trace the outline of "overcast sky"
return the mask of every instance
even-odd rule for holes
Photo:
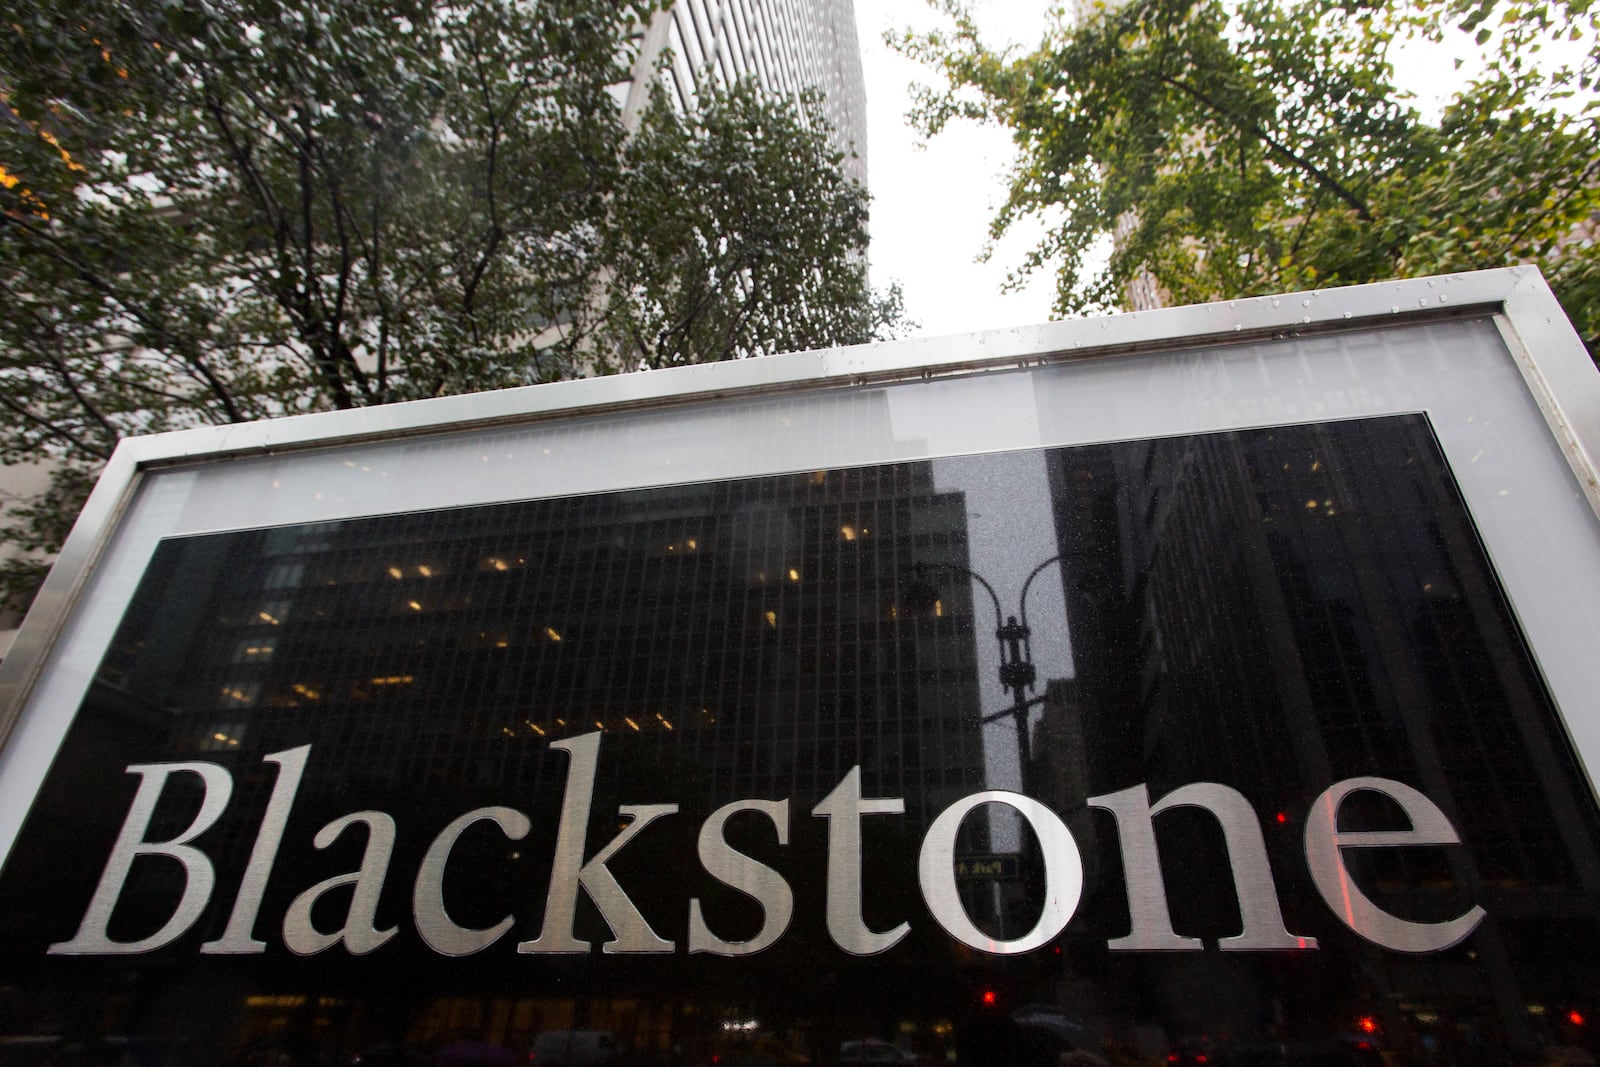
[[[1015,155],[1006,132],[966,122],[946,131],[921,150],[903,117],[909,105],[907,86],[916,79],[932,84],[923,68],[883,45],[883,31],[934,27],[941,22],[925,0],[857,0],[856,9],[868,100],[869,181],[873,195],[871,265],[875,286],[898,280],[904,288],[909,318],[921,323],[920,335],[931,336],[1047,321],[1053,286],[1048,278],[1037,279],[1023,294],[999,294],[1008,267],[1018,262],[1032,242],[1010,238],[988,265],[973,262],[985,243],[987,224],[1004,196],[1007,169]],[[1049,4],[1038,0],[974,0],[989,40],[1037,44]]]

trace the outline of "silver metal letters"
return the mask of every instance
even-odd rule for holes
[[[446,911],[443,896],[444,871],[456,841],[468,827],[479,821],[494,821],[510,841],[522,840],[529,832],[532,825],[527,817],[514,809],[496,806],[476,809],[451,821],[431,844],[420,865],[413,893],[413,913],[419,935],[432,950],[443,955],[458,957],[473,954],[493,944],[514,925],[514,917],[509,915],[493,926],[485,929],[464,928],[452,921]]]
[[[1487,914],[1477,905],[1455,919],[1434,924],[1404,920],[1385,911],[1365,895],[1346,870],[1341,853],[1343,848],[1458,844],[1459,836],[1442,811],[1417,789],[1396,781],[1375,777],[1357,777],[1334,784],[1315,800],[1308,815],[1304,840],[1308,867],[1317,890],[1333,913],[1357,934],[1383,947],[1410,953],[1436,952],[1452,947],[1470,934]],[[1412,823],[1412,830],[1351,832],[1338,830],[1339,807],[1347,796],[1363,789],[1384,794],[1401,806]]]
[[[211,862],[202,852],[188,843],[210,828],[224,812],[233,789],[232,777],[223,767],[208,762],[129,765],[128,773],[141,775],[141,782],[78,931],[71,940],[50,945],[48,953],[67,955],[133,954],[151,951],[178,939],[199,918],[209,900],[216,879]],[[172,916],[156,933],[132,942],[112,942],[106,928],[136,856],[163,855],[182,863],[186,876],[184,889]],[[205,788],[202,804],[189,827],[169,842],[146,842],[145,833],[169,775],[188,772],[200,776]]]
[[[312,840],[317,849],[326,849],[348,828],[359,824],[367,827],[367,841],[360,868],[356,871],[326,879],[300,894],[291,902],[284,920],[283,935],[286,946],[298,955],[312,955],[343,941],[350,954],[363,955],[381,946],[396,934],[396,928],[380,931],[374,927],[374,916],[387,875],[396,835],[393,818],[382,811],[361,811],[344,816],[325,825]],[[345,925],[336,931],[325,934],[314,927],[311,913],[317,899],[326,892],[344,885],[354,885]]]
[[[1111,811],[1116,818],[1125,872],[1131,925],[1129,934],[1108,943],[1112,949],[1174,951],[1202,949],[1201,939],[1181,936],[1173,932],[1154,830],[1153,816],[1178,807],[1198,807],[1214,815],[1223,831],[1242,919],[1242,933],[1218,941],[1223,950],[1291,950],[1317,947],[1316,938],[1293,935],[1285,927],[1259,821],[1253,808],[1242,794],[1226,785],[1202,782],[1181,787],[1151,806],[1146,785],[1088,799],[1088,805]]]
[[[916,875],[928,914],[953,938],[981,952],[1012,956],[1050,943],[1073,920],[1084,889],[1084,863],[1073,833],[1053,810],[1025,794],[990,790],[960,798],[934,819],[923,838]],[[47,950],[60,955],[139,954],[169,946],[194,926],[209,905],[217,878],[211,860],[193,842],[218,822],[233,795],[233,776],[221,765],[202,761],[129,765],[140,782],[76,934]],[[1194,951],[1201,939],[1173,931],[1154,828],[1155,816],[1180,807],[1200,807],[1217,819],[1224,836],[1243,929],[1218,945],[1232,951],[1316,949],[1317,940],[1287,931],[1258,817],[1245,796],[1223,783],[1197,782],[1177,788],[1152,805],[1144,783],[1086,801],[1115,817],[1132,929],[1107,945],[1118,951]],[[1358,777],[1335,783],[1316,798],[1307,819],[1303,845],[1311,878],[1324,903],[1355,933],[1380,946],[1408,953],[1441,952],[1468,937],[1486,915],[1479,905],[1446,922],[1404,920],[1383,910],[1355,884],[1341,857],[1344,848],[1458,845],[1459,836],[1443,812],[1416,788],[1384,778]],[[602,734],[594,732],[550,744],[570,756],[540,934],[517,945],[517,953],[584,954],[593,948],[575,932],[578,893],[586,892],[613,934],[601,951],[616,954],[670,953],[677,945],[652,929],[606,864],[656,820],[679,811],[675,803],[619,805],[618,813],[630,822],[586,862],[587,840]],[[323,880],[295,896],[282,919],[283,944],[295,954],[311,955],[340,944],[352,955],[370,954],[393,938],[399,929],[377,929],[375,916],[388,877],[398,831],[389,813],[366,809],[324,824],[311,841],[320,851],[353,827],[364,827],[366,838],[360,869]],[[1010,806],[1030,824],[1043,856],[1042,913],[1031,931],[1007,941],[988,936],[966,914],[955,883],[956,839],[963,819],[986,803]],[[778,871],[729,845],[725,831],[732,816],[749,811],[772,821],[779,847],[789,845],[789,800],[748,799],[725,804],[706,818],[699,831],[697,854],[705,873],[756,901],[764,912],[760,929],[747,941],[730,941],[715,933],[698,897],[689,899],[687,952],[747,957],[775,945],[787,932],[795,912],[794,890]],[[908,935],[909,920],[878,933],[863,919],[862,815],[904,814],[902,798],[863,798],[858,765],[811,812],[828,820],[824,913],[829,934],[843,951],[862,956],[886,952]],[[492,822],[509,841],[521,841],[533,831],[528,816],[507,806],[469,810],[443,828],[425,852],[412,887],[412,918],[421,941],[441,956],[467,956],[491,947],[518,923],[513,913],[485,929],[463,927],[450,918],[444,897],[445,872],[458,839],[477,822]],[[222,936],[199,945],[206,954],[256,954],[266,949],[253,931],[312,747],[307,745],[264,756],[280,767]],[[113,941],[107,928],[137,856],[164,857],[181,865],[184,875],[180,896],[160,930],[133,941]],[[185,831],[164,842],[146,838],[169,778],[195,774],[204,788],[198,811]],[[1401,806],[1412,827],[1401,831],[1340,831],[1339,807],[1350,794],[1364,790],[1379,792]],[[343,924],[333,932],[316,929],[311,914],[321,896],[344,885],[353,887]]]
[[[904,798],[862,799],[859,768],[854,766],[836,788],[813,808],[812,815],[829,819],[825,914],[829,934],[838,946],[852,955],[873,955],[888,950],[909,932],[909,924],[905,922],[886,932],[878,933],[867,927],[862,916],[862,857],[860,816],[867,814],[904,814]]]
[[[260,826],[226,929],[220,938],[203,944],[199,950],[204,954],[255,954],[265,952],[266,943],[252,936],[268,875],[275,860],[310,751],[311,745],[305,745],[265,756],[262,762],[279,763],[280,770]]]
[[[698,839],[698,855],[703,868],[715,878],[749,896],[761,905],[765,914],[762,929],[747,942],[730,942],[717,937],[708,927],[698,898],[690,898],[688,953],[709,953],[728,956],[750,955],[769,947],[783,936],[792,918],[794,905],[792,889],[777,871],[730,847],[723,836],[727,819],[740,811],[752,811],[764,814],[776,825],[778,845],[787,845],[789,838],[789,800],[779,801],[747,800],[732,802],[714,811],[701,827]]]
[[[676,804],[622,806],[618,811],[634,820],[587,863],[583,862],[601,735],[595,732],[551,743],[550,747],[571,754],[542,932],[537,939],[518,943],[518,953],[587,953],[591,943],[578,939],[573,929],[579,887],[586,891],[613,932],[614,939],[603,944],[603,953],[671,953],[674,944],[655,934],[605,865],[622,847],[655,819],[679,810]]]
[[[986,791],[968,796],[950,806],[934,820],[925,837],[919,858],[919,881],[925,902],[936,920],[951,936],[978,950],[1003,955],[1025,953],[1049,943],[1069,923],[1080,901],[1083,885],[1083,868],[1080,852],[1068,828],[1049,808],[1027,796],[1006,791]],[[988,802],[1010,805],[1028,821],[1036,836],[1044,859],[1045,885],[1041,915],[1031,932],[1010,941],[992,939],[971,922],[959,899],[954,876],[955,840],[962,821],[972,810]]]

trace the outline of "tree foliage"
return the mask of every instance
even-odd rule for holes
[[[687,114],[656,98],[633,132],[623,128],[617,94],[635,57],[632,32],[654,14],[660,0],[201,0],[83,0],[42,3],[0,27],[0,324],[0,461],[48,461],[59,475],[41,508],[13,510],[8,540],[49,551],[95,469],[124,435],[556,380],[577,375],[871,340],[897,325],[896,294],[873,295],[865,278],[865,191],[844,178],[815,103],[774,100],[745,85],[707,95]],[[12,564],[11,590],[24,587],[36,565]]]
[[[623,155],[630,179],[612,207],[611,241],[601,257],[608,270],[609,351],[624,353],[650,367],[815,347],[819,338],[841,341],[868,339],[902,318],[898,289],[866,297],[866,202],[858,189],[837,179],[837,164],[824,150],[795,151],[817,136],[800,110],[773,108],[755,93],[741,92],[690,116],[680,116],[658,96]]]
[[[991,226],[995,238],[1027,214],[1047,218],[1050,232],[1013,277],[1050,266],[1058,268],[1057,314],[1113,309],[1141,276],[1154,281],[1173,304],[1531,262],[1540,264],[1591,350],[1600,346],[1600,103],[1600,7],[1574,0],[1110,0],[1075,20],[1059,19],[1036,50],[1019,56],[987,48],[972,17],[957,1],[944,0],[950,29],[891,42],[942,73],[944,85],[921,93],[912,118],[928,136],[961,116],[1008,126],[1020,151],[1008,198]],[[1396,83],[1397,47],[1409,41],[1447,43],[1471,40],[1481,66],[1431,122]]]

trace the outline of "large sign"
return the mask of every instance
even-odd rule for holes
[[[512,1062],[690,1065],[834,1063],[1501,1063],[1588,1055],[1600,934],[1600,816],[1593,788],[1600,531],[1583,479],[1599,383],[1534,273],[1498,272],[982,337],[799,356],[130,443],[106,478],[0,679],[16,716],[0,760],[0,1063],[96,1054],[159,1063]]]
[[[987,790],[969,795],[942,811],[922,839],[917,874],[925,908],[946,932],[973,949],[1003,955],[1026,952],[1048,943],[1069,924],[1082,894],[1082,860],[1070,829],[1047,807],[1017,792]],[[47,950],[68,955],[138,954],[165,947],[189,931],[206,909],[216,880],[212,861],[191,842],[220,819],[234,782],[225,766],[203,761],[128,766],[141,784],[75,937]],[[1313,882],[1324,900],[1357,934],[1396,950],[1425,952],[1449,948],[1468,935],[1485,915],[1481,906],[1446,922],[1417,924],[1387,913],[1351,882],[1340,848],[1459,844],[1444,812],[1416,790],[1399,782],[1369,776],[1337,783],[1314,800],[1305,838]],[[1154,809],[1144,785],[1086,802],[1127,820],[1122,858],[1125,872],[1149,883],[1127,886],[1132,930],[1110,948],[1200,948],[1200,942],[1173,933],[1151,820],[1155,811],[1184,806],[1203,808],[1218,818],[1229,843],[1231,864],[1243,857],[1247,869],[1230,868],[1244,931],[1220,944],[1223,949],[1314,949],[1316,940],[1284,931],[1270,867],[1249,801],[1235,789],[1218,783],[1195,783],[1172,792]],[[678,803],[621,806],[625,827],[588,861],[587,833],[602,733],[551,743],[573,759],[559,820],[541,934],[516,946],[519,953],[587,953],[593,946],[574,933],[579,891],[587,894],[614,936],[602,948],[611,953],[670,953],[676,946],[652,929],[607,866],[608,860],[655,818],[679,813]],[[955,860],[955,843],[967,814],[992,803],[1020,813],[1037,841],[1043,869],[1037,889],[1044,903],[1032,931],[1012,940],[995,939],[977,927],[956,893],[956,879],[976,877],[971,863]],[[360,870],[318,883],[295,898],[284,918],[283,944],[298,955],[311,955],[339,945],[359,956],[380,947],[397,932],[372,928],[372,914],[385,889],[395,833],[394,817],[384,811],[360,811],[328,822],[312,838],[324,847],[353,825],[365,827],[369,841]],[[751,939],[729,943],[710,932],[697,898],[690,901],[688,951],[741,957],[770,946],[780,938],[794,911],[793,890],[780,874],[730,846],[723,834],[728,818],[741,811],[761,812],[774,822],[780,843],[788,838],[788,800],[751,799],[723,804],[705,820],[698,835],[698,856],[706,874],[754,899],[764,910],[763,928]],[[904,813],[904,799],[864,799],[858,766],[811,812],[830,821],[825,907],[830,938],[847,953],[870,956],[893,948],[910,930],[904,921],[887,936],[870,931],[862,918],[861,819],[864,813]],[[498,805],[473,809],[447,824],[425,851],[414,882],[412,918],[421,939],[438,954],[463,957],[489,948],[516,924],[511,916],[486,929],[466,929],[450,919],[442,892],[446,866],[461,835],[477,821],[493,822],[513,842],[529,837],[531,822],[521,811]],[[309,745],[263,757],[280,770],[252,848],[252,857],[222,937],[199,946],[203,954],[256,954],[268,946],[253,937],[261,901],[310,750]],[[108,928],[136,858],[161,855],[179,863],[184,879],[173,913],[157,932],[131,942],[112,939]],[[145,838],[169,774],[188,772],[201,778],[202,798],[193,822],[174,839],[154,843]],[[1353,791],[1377,792],[1398,803],[1412,827],[1398,832],[1339,831],[1339,807]],[[335,933],[318,931],[310,916],[320,896],[351,885],[346,921]],[[983,864],[989,878],[1003,875],[1003,863]]]

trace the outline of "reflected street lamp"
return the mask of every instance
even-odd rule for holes
[[[985,725],[1009,716],[1013,716],[1016,728],[1020,778],[1025,792],[1031,763],[1030,709],[1046,700],[1045,696],[1028,696],[1035,687],[1037,672],[1032,660],[1030,636],[1026,607],[1030,587],[1037,576],[1051,564],[1059,562],[1062,556],[1058,553],[1035,566],[1023,583],[1017,614],[1003,616],[999,598],[993,587],[983,576],[963,565],[951,563],[917,563],[913,565],[917,585],[913,587],[914,595],[937,597],[938,589],[927,573],[936,570],[954,571],[975,581],[989,594],[994,610],[1000,662],[998,673],[1003,690],[1012,695],[1012,707],[982,716],[981,721]]]

